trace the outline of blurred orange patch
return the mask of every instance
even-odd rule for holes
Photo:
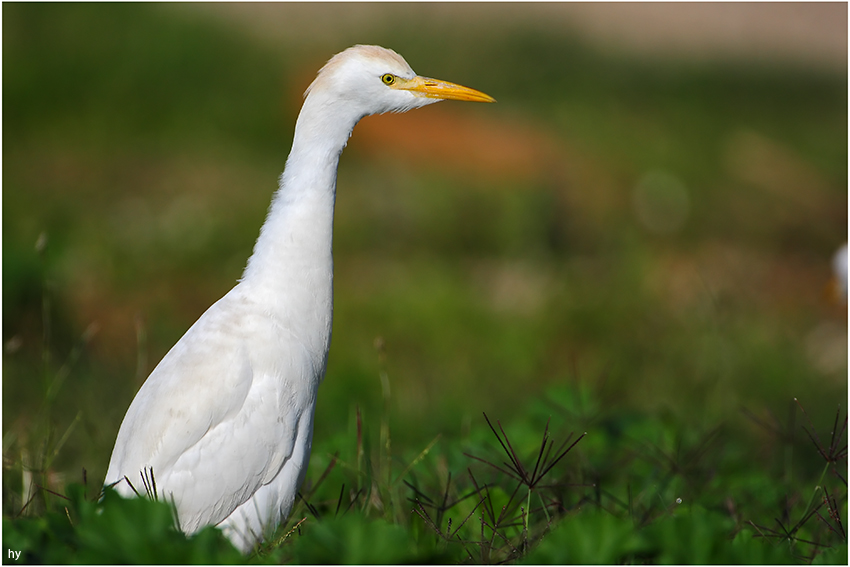
[[[533,178],[552,167],[564,152],[557,139],[526,124],[488,119],[451,109],[434,108],[408,114],[372,116],[365,119],[356,127],[354,136],[359,147],[371,156],[384,155],[416,165],[425,166],[435,163],[458,172],[493,180]]]

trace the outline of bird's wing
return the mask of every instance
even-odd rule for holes
[[[141,493],[141,470],[152,468],[159,496],[176,501],[181,527],[189,533],[201,525],[219,523],[263,485],[273,480],[292,453],[296,438],[307,433],[298,431],[301,416],[315,399],[313,358],[303,346],[235,289],[207,311],[161,361],[135,397],[120,428],[106,480],[108,485],[127,476]]]

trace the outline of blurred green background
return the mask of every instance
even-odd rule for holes
[[[57,488],[87,473],[100,482],[124,411],[149,371],[204,310],[235,284],[250,254],[287,154],[303,91],[326,59],[353,43],[375,43],[398,50],[417,72],[481,89],[499,100],[495,105],[445,103],[404,115],[366,118],[357,128],[340,162],[335,228],[335,312],[332,348],[316,415],[316,444],[349,429],[356,406],[373,425],[384,404],[380,372],[389,378],[393,446],[417,451],[438,434],[462,440],[484,412],[503,421],[521,421],[532,400],[579,382],[606,407],[672,417],[699,428],[727,422],[746,448],[758,444],[759,432],[740,410],[784,420],[792,397],[798,397],[820,427],[830,427],[837,404],[847,399],[847,309],[828,292],[832,254],[847,240],[847,5],[662,5],[421,5],[417,4],[219,5],[3,4],[3,464],[25,462],[34,441],[54,448],[48,476]]]

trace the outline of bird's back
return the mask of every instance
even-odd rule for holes
[[[286,326],[285,322],[268,313],[241,283],[204,313],[155,368],[134,399],[121,426],[105,480],[127,495],[135,493],[123,476],[142,494],[144,471],[152,470],[159,497],[175,503],[181,528],[188,533],[208,524],[219,524],[253,496],[262,486],[273,485],[283,472],[296,486],[278,488],[278,492],[294,493],[306,467],[312,433],[312,415],[317,388],[324,371],[324,353],[311,352]],[[266,489],[264,507],[273,509],[264,513],[278,515],[284,494],[276,496]]]

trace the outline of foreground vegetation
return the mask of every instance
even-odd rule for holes
[[[804,421],[804,435],[785,424],[767,422],[752,414],[748,418],[771,441],[759,457],[776,466],[767,466],[735,451],[735,433],[722,424],[707,431],[693,431],[676,424],[633,414],[627,418],[603,410],[580,384],[560,390],[528,409],[528,423],[506,427],[485,415],[463,447],[436,438],[409,461],[391,455],[390,425],[382,419],[380,440],[364,437],[359,414],[348,443],[338,448],[326,443],[316,448],[312,476],[301,490],[301,498],[289,521],[247,559],[242,556],[212,527],[186,539],[175,527],[171,505],[152,496],[125,500],[109,489],[101,500],[98,486],[71,484],[63,495],[38,487],[19,512],[4,515],[4,548],[23,553],[18,561],[30,563],[341,563],[673,563],[724,564],[847,563],[846,414],[837,413],[829,431],[818,431],[798,403],[792,415]],[[819,460],[823,464],[819,478],[806,471],[806,464]],[[585,434],[564,433],[565,428],[581,423],[589,429]],[[551,413],[540,431],[543,414]]]
[[[457,109],[446,103],[406,115],[369,118],[359,125],[341,161],[335,231],[335,341],[317,409],[313,456],[301,500],[289,520],[248,562],[357,563],[847,563],[847,310],[824,295],[832,252],[847,238],[847,76],[777,64],[663,61],[595,52],[564,36],[516,27],[498,32],[459,21],[441,27],[439,45],[394,23],[363,39],[398,49],[418,71],[479,88],[500,100],[497,105]],[[284,162],[301,93],[325,58],[352,43],[271,44],[194,6],[4,4],[3,237],[3,550],[5,563],[236,563],[244,561],[213,528],[187,539],[174,530],[168,504],[99,494],[119,423],[142,379],[192,322],[240,276]]]

